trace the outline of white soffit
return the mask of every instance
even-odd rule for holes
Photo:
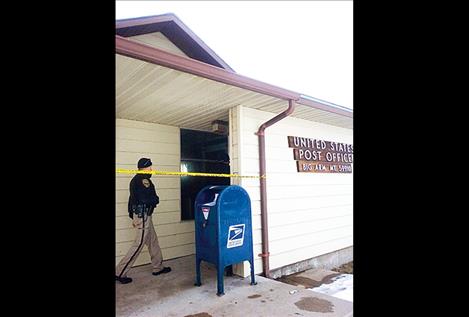
[[[116,114],[117,118],[164,124],[183,128],[210,131],[212,120],[223,120],[228,121],[228,110],[238,105],[278,114],[287,108],[288,102],[284,100],[179,71],[121,55],[116,54]],[[353,119],[329,112],[298,104],[292,116],[304,119],[347,128],[353,128]]]

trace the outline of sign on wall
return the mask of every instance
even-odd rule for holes
[[[320,173],[352,173],[353,153],[353,145],[342,143],[302,137],[292,136],[288,136],[288,143],[290,148],[293,148],[293,154],[294,158],[297,162],[297,168],[298,172]]]

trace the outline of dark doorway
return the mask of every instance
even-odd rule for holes
[[[190,172],[213,173],[230,173],[228,150],[228,136],[207,132],[193,130],[181,129],[181,171]],[[194,203],[196,196],[201,189],[209,185],[230,185],[230,178],[226,177],[211,177],[189,176],[181,176],[181,220],[194,220]]]

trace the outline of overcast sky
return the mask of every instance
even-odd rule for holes
[[[353,108],[353,1],[116,1],[116,18],[120,19],[161,14],[170,12],[175,14],[214,51],[239,74],[346,107]]]

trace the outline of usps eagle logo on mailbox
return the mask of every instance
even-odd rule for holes
[[[245,228],[245,224],[239,224],[237,225],[231,225],[229,228],[228,233],[228,237],[227,248],[231,248],[241,246],[243,245]]]

